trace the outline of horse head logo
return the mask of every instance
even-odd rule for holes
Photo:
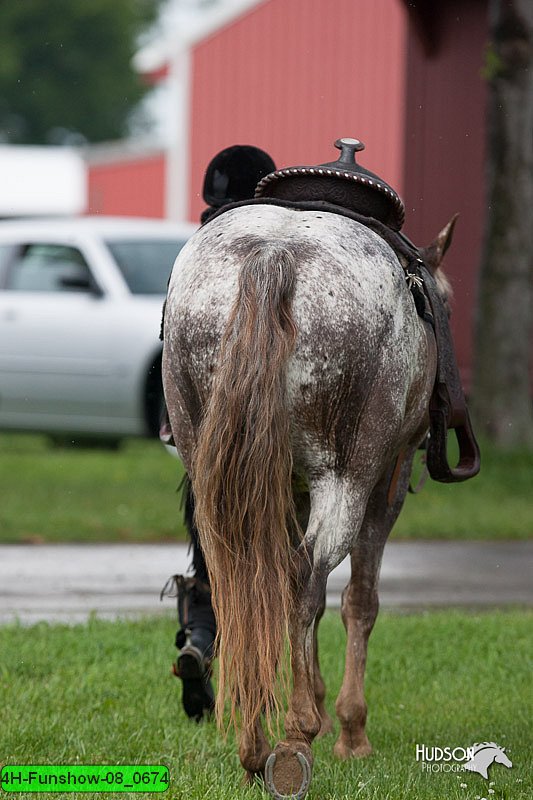
[[[498,763],[503,765],[508,768],[512,768],[512,763],[506,754],[505,749],[493,742],[475,743],[470,749],[473,753],[472,758],[465,764],[463,769],[478,773],[488,780],[488,768],[493,763]]]

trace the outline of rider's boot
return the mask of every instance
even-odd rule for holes
[[[213,711],[215,702],[214,693],[211,679],[213,652],[216,627],[212,606],[209,586],[196,578],[185,578],[181,576],[175,576],[178,596],[178,612],[180,627],[176,635],[176,646],[180,652],[173,668],[174,674],[181,679],[183,688],[182,701],[185,712],[190,718],[200,721],[205,713],[209,714]]]

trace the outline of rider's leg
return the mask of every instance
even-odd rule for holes
[[[183,682],[183,693],[182,697],[184,709],[188,716],[199,721],[202,717],[205,710],[211,712],[214,706],[214,693],[210,678],[214,643],[216,632],[216,624],[212,606],[207,570],[194,523],[194,500],[189,484],[186,488],[185,507],[185,521],[191,540],[193,561],[194,577],[178,579],[178,610],[180,626],[176,636],[176,643],[179,653],[174,672]]]

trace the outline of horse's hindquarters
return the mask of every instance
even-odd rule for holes
[[[326,213],[300,212],[272,206],[255,206],[235,209],[212,221],[193,236],[178,258],[170,284],[167,305],[164,366],[166,393],[173,396],[170,406],[178,407],[177,442],[184,458],[188,462],[193,439],[190,430],[198,427],[217,365],[218,349],[237,295],[239,273],[244,256],[251,248],[278,242],[294,254],[297,278],[291,307],[298,331],[295,348],[288,362],[287,391],[296,458],[303,470],[317,465],[345,469],[353,460],[357,431],[364,422],[362,415],[372,395],[375,399],[373,414],[375,426],[382,428],[392,422],[391,436],[396,436],[414,405],[424,405],[428,352],[422,324],[418,318],[400,266],[392,251],[378,236],[352,220]],[[419,394],[420,404],[413,402]]]

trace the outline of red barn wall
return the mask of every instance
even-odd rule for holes
[[[405,232],[418,244],[429,243],[455,212],[459,213],[453,244],[445,260],[445,267],[454,287],[452,326],[464,382],[469,385],[472,354],[472,328],[484,216],[484,175],[486,86],[481,74],[485,47],[488,36],[487,0],[450,0],[431,5],[432,22],[435,33],[435,49],[428,53],[412,19],[410,28],[406,91],[405,182],[404,196],[407,213]]]
[[[102,162],[88,163],[88,206],[87,213],[94,214],[161,218],[165,216],[165,153],[152,156]]]
[[[368,149],[357,158],[388,181],[404,197],[407,214],[405,232],[418,244],[428,243],[455,212],[461,212],[453,244],[445,263],[455,289],[452,322],[462,373],[468,385],[472,350],[472,324],[483,223],[484,195],[484,140],[486,89],[481,73],[486,39],[488,0],[417,1],[416,7],[405,0],[293,0],[264,0],[243,15],[192,46],[187,152],[190,219],[197,220],[203,207],[201,192],[205,167],[215,152],[234,143],[255,143],[269,152],[279,166],[334,160],[333,141],[340,136],[355,136],[366,142]],[[89,213],[165,217],[165,154],[152,153],[139,156],[124,153],[120,158],[93,158],[89,166]]]
[[[372,0],[368,2],[311,0],[266,0],[235,21],[212,34],[193,48],[190,123],[190,219],[197,220],[202,208],[201,191],[205,167],[212,156],[222,148],[237,143],[256,144],[269,152],[279,166],[330,161],[336,157],[333,142],[340,136],[355,136],[367,144],[367,151],[359,157],[364,165],[377,172],[401,192],[403,187],[403,140],[405,105],[407,13],[402,0]]]

